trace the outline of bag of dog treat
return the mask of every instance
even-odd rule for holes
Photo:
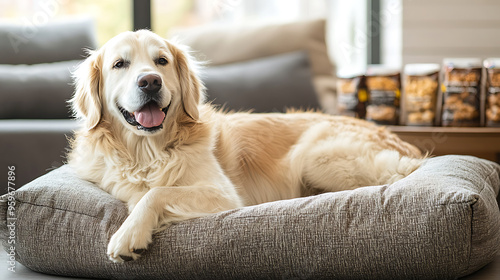
[[[435,121],[436,111],[436,104],[438,92],[440,64],[406,64],[404,71],[404,99],[403,120],[406,125],[429,126],[433,126]]]
[[[476,126],[480,126],[480,111],[481,79],[482,65],[480,59],[472,58],[459,58],[457,59],[445,59],[443,62],[443,68],[444,80],[442,86],[442,94],[443,98],[442,105],[442,126],[463,126],[467,127]]]
[[[339,114],[341,115],[359,118],[364,119],[366,111],[365,104],[367,99],[366,90],[364,87],[364,75],[357,73],[349,73],[346,72],[342,73],[337,73],[338,80],[337,81],[337,106]]]
[[[486,70],[486,91],[485,89],[486,96],[485,125],[491,127],[500,127],[500,58],[489,58],[484,61],[484,66]]]
[[[373,66],[368,69],[366,77],[366,84],[368,99],[366,109],[366,119],[382,125],[394,125],[398,124],[399,114],[400,92],[400,72],[396,70],[380,67],[373,67]]]

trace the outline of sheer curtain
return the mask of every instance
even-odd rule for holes
[[[368,40],[367,33],[367,0],[352,0],[348,1],[342,0],[332,0],[329,9],[328,19],[327,40],[331,59],[335,62],[338,72],[342,73],[362,72],[366,69]]]

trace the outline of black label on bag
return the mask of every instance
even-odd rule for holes
[[[396,92],[394,91],[389,91],[374,90],[370,91],[370,104],[375,105],[380,105],[395,106],[396,96]]]

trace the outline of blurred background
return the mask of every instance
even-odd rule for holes
[[[478,56],[483,57],[499,56],[500,42],[498,38],[500,3],[494,0],[469,1],[465,0],[414,1],[410,0],[354,0],[350,1],[332,0],[144,0],[0,0],[0,20],[38,26],[57,19],[86,16],[91,17],[95,20],[99,46],[120,32],[140,28],[148,28],[162,36],[166,36],[174,29],[213,24],[230,25],[248,23],[280,23],[318,18],[327,18],[327,37],[330,56],[338,70],[349,68],[363,69],[370,64],[381,64],[400,67],[407,63],[417,63],[426,62],[441,63],[444,57]]]
[[[26,0],[11,1],[7,0],[0,0],[0,16],[2,20],[31,25],[42,25],[47,22],[55,20],[76,17],[92,17],[96,23],[98,44],[101,45],[120,32],[142,28],[148,28],[162,36],[167,36],[172,30],[211,24],[227,25],[257,23],[266,24],[281,23],[320,18],[328,19],[327,40],[331,57],[340,68],[354,66],[362,68],[371,63],[381,63],[401,66],[402,60],[401,52],[402,40],[402,0],[379,0],[375,1],[357,0],[352,1],[330,0],[165,0],[143,0],[139,1],[127,0]],[[372,39],[376,41],[376,54],[369,50]],[[368,56],[372,53],[374,57]]]

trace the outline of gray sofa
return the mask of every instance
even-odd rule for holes
[[[73,89],[70,71],[85,57],[84,48],[95,48],[97,44],[92,19],[82,19],[54,22],[31,29],[23,25],[17,25],[4,23],[0,24],[0,94],[0,162],[0,166],[4,167],[6,172],[0,172],[0,178],[1,182],[7,182],[7,166],[16,166],[15,184],[19,187],[44,174],[49,170],[62,165],[68,137],[77,125],[71,118],[66,102],[71,96]],[[7,186],[3,183],[0,193],[7,193]]]

